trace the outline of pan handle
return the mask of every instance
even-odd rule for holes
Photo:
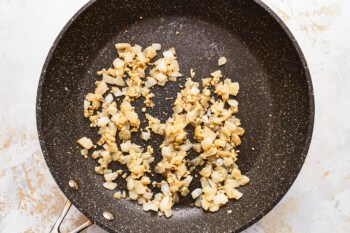
[[[60,231],[59,229],[61,224],[69,210],[72,205],[72,204],[68,199],[60,215],[56,221],[53,227],[50,232],[51,233],[60,233]],[[70,232],[73,233],[78,233],[85,229],[86,228],[94,224],[93,223],[93,222],[89,220],[74,230]]]

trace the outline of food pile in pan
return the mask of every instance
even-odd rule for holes
[[[240,199],[242,195],[237,188],[248,183],[249,177],[242,175],[236,163],[239,151],[235,148],[242,143],[240,139],[244,132],[239,119],[234,116],[238,111],[238,103],[235,99],[239,91],[239,84],[224,76],[220,70],[214,71],[207,77],[197,78],[192,70],[183,88],[177,95],[172,107],[172,116],[163,122],[156,117],[146,113],[148,108],[157,108],[157,104],[152,100],[157,94],[155,86],[165,86],[169,82],[174,82],[185,77],[181,74],[174,47],[164,51],[160,59],[154,60],[161,49],[161,44],[154,44],[144,49],[138,45],[131,46],[127,43],[117,43],[116,48],[119,56],[113,62],[113,68],[105,69],[97,72],[101,79],[95,83],[96,87],[94,93],[87,93],[84,102],[84,116],[91,121],[90,126],[98,128],[99,140],[95,143],[87,137],[83,137],[77,141],[83,148],[80,154],[98,160],[99,166],[95,167],[95,172],[104,176],[105,181],[104,188],[116,191],[114,195],[116,199],[124,198],[137,201],[145,211],[154,211],[167,217],[172,216],[172,207],[179,202],[181,196],[185,197],[191,195],[195,201],[195,205],[211,212],[217,211],[231,199]],[[143,147],[132,142],[135,136],[147,141],[155,134],[162,135],[163,141],[160,148]],[[143,98],[144,106],[141,110],[148,121],[148,127],[140,128],[141,122],[133,102],[139,98]],[[200,179],[201,187],[190,191],[193,178],[193,172],[196,167],[200,167]],[[127,185],[127,192],[118,189],[118,184],[114,181],[120,176],[126,179]],[[125,165],[129,172],[109,169],[111,163],[119,163]],[[162,159],[151,169],[155,153],[161,154]],[[162,174],[163,179],[160,183],[152,180],[154,173]],[[227,59],[223,57],[218,60],[218,66],[225,65]],[[194,137],[190,137],[187,130],[190,126],[194,131]],[[198,155],[193,159],[187,159],[190,151]]]

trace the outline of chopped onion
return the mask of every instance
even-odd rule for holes
[[[150,78],[145,82],[145,86],[146,88],[150,88],[156,85],[157,83],[157,82],[154,78]]]
[[[184,86],[179,85],[182,89],[177,95],[173,106],[169,106],[169,110],[173,110],[172,116],[162,122],[158,119],[145,114],[149,125],[145,128],[141,128],[141,122],[138,114],[139,110],[134,104],[140,97],[144,98],[144,106],[141,111],[146,113],[146,107],[154,107],[156,103],[151,88],[156,85],[165,86],[168,81],[175,81],[182,76],[174,47],[163,52],[163,57],[156,61],[152,61],[162,46],[155,43],[143,50],[141,46],[124,43],[117,43],[116,47],[119,57],[113,61],[113,68],[102,69],[96,73],[102,77],[102,81],[96,81],[95,91],[86,95],[84,102],[84,116],[89,119],[92,127],[98,127],[100,138],[96,143],[100,148],[93,151],[91,157],[99,163],[95,168],[95,172],[104,176],[105,181],[103,185],[106,189],[113,190],[118,186],[114,181],[120,176],[126,180],[129,199],[137,201],[145,211],[154,211],[166,217],[173,216],[172,208],[174,204],[179,202],[179,195],[186,196],[190,193],[195,202],[195,206],[214,212],[227,203],[229,199],[238,199],[243,195],[236,188],[249,182],[249,178],[241,174],[235,162],[239,152],[235,147],[241,144],[241,136],[245,133],[239,120],[234,116],[238,111],[238,102],[230,96],[237,96],[239,89],[239,84],[228,78],[221,80],[223,76],[221,70],[213,71],[208,78],[199,77],[203,80],[202,85],[194,80],[195,72],[191,68],[190,73],[192,78],[188,78]],[[154,167],[150,165],[155,159],[153,155],[154,151],[150,145],[146,148],[131,142],[134,135],[140,131],[140,138],[146,141],[151,139],[151,132],[161,135],[164,139],[160,147],[162,158],[155,166],[154,171],[166,176],[161,182],[151,181],[149,174]],[[192,172],[199,166],[206,165],[199,171],[201,187],[197,188],[191,192]],[[80,153],[87,158],[89,149],[94,146],[91,140],[85,137],[77,141],[83,148]],[[129,172],[120,170],[113,172],[109,166],[112,161],[125,165]],[[187,157],[191,148],[199,154],[192,161]],[[117,191],[114,195],[114,199],[126,198],[126,192]],[[161,193],[153,193],[148,185],[161,189]],[[218,61],[219,66],[224,65],[227,61],[225,57],[221,57]],[[191,142],[192,136],[187,127],[193,127],[195,141]],[[212,91],[209,87],[213,88],[218,97],[214,98]],[[114,101],[114,97],[118,99],[118,104]],[[122,97],[120,104],[118,97]]]
[[[113,181],[118,177],[118,173],[116,172],[112,172],[114,173],[105,174],[104,177],[107,182]]]
[[[153,195],[153,193],[151,192],[145,192],[143,195],[143,197],[149,200],[152,199]]]
[[[113,62],[113,64],[115,68],[115,69],[119,69],[124,68],[125,64],[125,63],[122,59],[118,58],[116,58]]]
[[[238,101],[233,99],[230,99],[226,102],[231,106],[238,106]]]
[[[105,99],[105,102],[108,104],[112,103],[113,99],[113,98],[112,94],[108,94]]]
[[[173,211],[171,209],[168,209],[164,210],[164,215],[168,218],[172,216],[173,215]]]
[[[166,157],[171,156],[172,151],[171,151],[170,147],[164,146],[161,151],[162,156]]]
[[[150,139],[151,135],[150,133],[146,132],[141,132],[140,138],[146,141],[148,141]]]
[[[127,189],[129,190],[133,190],[135,185],[134,186],[134,182],[133,179],[129,179],[127,182]]]
[[[86,137],[83,137],[81,138],[77,141],[82,147],[86,149],[91,149],[89,148],[93,147],[93,143],[92,143],[91,139],[90,139]]]
[[[158,63],[156,67],[160,72],[165,73],[167,72],[167,65],[165,60],[164,59],[160,59],[159,58]]]
[[[113,88],[114,92],[113,93],[115,97],[119,97],[125,94],[123,94],[123,93],[119,88],[115,87]]]
[[[216,204],[212,205],[209,207],[209,211],[214,212],[218,211],[219,209],[219,205],[214,205]]]
[[[213,145],[214,147],[213,140],[213,139],[209,137],[205,139],[201,142],[202,147],[204,151],[208,151]]]
[[[129,198],[133,200],[137,200],[138,196],[139,195],[135,192],[137,191],[132,190],[130,191],[129,192]]]
[[[155,50],[161,50],[161,44],[155,43],[153,43],[152,46]]]
[[[167,51],[163,52],[163,54],[164,58],[168,61],[171,61],[175,59],[174,54],[170,51]]]
[[[124,81],[121,77],[116,77],[114,81],[115,84],[119,86],[125,86],[126,85]]]
[[[84,100],[84,109],[88,109],[90,107],[91,103],[90,101]]]
[[[101,117],[103,118],[99,118],[97,122],[97,125],[100,127],[106,126],[110,121],[111,120],[107,117]]]
[[[103,182],[103,187],[109,190],[114,190],[117,186],[117,184],[113,182],[105,182],[104,184]]]
[[[126,49],[131,48],[131,45],[128,43],[117,43],[115,46],[117,50]]]
[[[158,210],[158,205],[156,203],[152,202],[149,201],[149,202],[143,204],[143,210],[146,211],[152,210],[153,211],[157,212]]]
[[[200,188],[196,188],[198,189],[193,190],[191,194],[192,198],[195,199],[201,195],[202,191],[202,189]]]
[[[110,75],[104,73],[103,76],[103,82],[110,84],[115,84],[115,80],[112,76],[108,76]]]
[[[159,207],[161,211],[167,210],[171,208],[172,204],[171,206],[170,197],[168,196],[164,196],[161,202]]]
[[[221,57],[218,61],[218,65],[221,66],[225,64],[226,64],[227,60],[225,57]]]
[[[170,189],[168,183],[163,183],[161,186],[161,190],[164,195],[165,196],[166,196],[170,197],[171,195]]]
[[[139,181],[135,181],[135,190],[137,194],[142,194],[146,193],[146,187]]]

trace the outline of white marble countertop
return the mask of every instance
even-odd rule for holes
[[[342,0],[264,0],[283,20],[295,36],[305,55],[309,66],[315,91],[316,113],[314,132],[310,150],[303,168],[295,183],[280,203],[260,221],[244,232],[275,233],[281,232],[308,233],[350,232],[350,42],[350,30],[348,24],[350,20],[350,1]],[[0,105],[2,110],[0,116],[0,232],[5,233],[28,232],[48,232],[63,207],[65,199],[50,174],[44,161],[38,141],[35,122],[35,103],[37,86],[42,66],[52,43],[67,21],[88,0],[0,0],[0,82]],[[62,227],[62,231],[66,232],[86,220],[77,210],[72,210]],[[87,232],[105,232],[95,226],[88,229]]]

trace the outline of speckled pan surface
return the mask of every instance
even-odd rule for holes
[[[111,232],[239,232],[254,223],[275,206],[288,190],[298,175],[307,154],[312,133],[314,114],[314,104],[312,84],[305,60],[296,42],[289,31],[273,12],[259,1],[232,1],[180,0],[176,1],[156,0],[136,0],[120,1],[99,0],[90,2],[79,11],[65,27],[56,40],[45,62],[38,89],[37,104],[37,124],[41,146],[48,166],[57,183],[65,194],[86,216],[105,229]],[[83,97],[87,92],[93,90],[97,70],[111,66],[111,61],[117,56],[113,44],[117,42],[129,42],[138,44],[144,47],[154,42],[161,43],[164,48],[175,47],[178,54],[178,59],[182,73],[189,75],[190,68],[195,68],[197,79],[207,77],[209,73],[217,69],[217,59],[222,56],[228,57],[228,64],[221,68],[225,76],[240,83],[241,89],[238,99],[240,106],[239,116],[246,131],[240,149],[239,164],[244,173],[251,178],[250,184],[239,189],[245,194],[239,201],[233,201],[215,213],[207,213],[198,208],[191,206],[192,201],[188,198],[183,200],[175,209],[174,214],[170,219],[159,217],[154,213],[144,212],[141,206],[125,200],[114,200],[112,191],[105,190],[102,186],[102,177],[93,173],[95,161],[82,159],[76,140],[83,136],[97,138],[97,130],[88,128],[89,122],[82,115]],[[170,107],[179,88],[177,83],[170,83],[164,88],[156,88],[155,107],[150,113],[164,120],[171,114]],[[72,191],[67,184],[70,179],[76,179],[81,187],[79,191]],[[116,219],[108,222],[101,214],[107,209],[115,214]],[[154,148],[159,148],[160,138],[154,137],[150,143]],[[120,188],[125,184],[120,180]],[[233,210],[230,215],[226,210]]]

